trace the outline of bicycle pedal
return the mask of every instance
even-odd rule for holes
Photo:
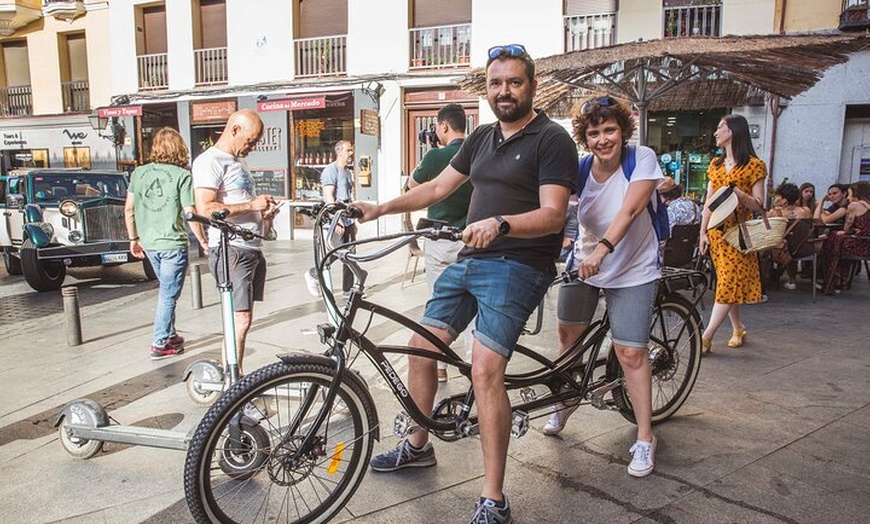
[[[536,391],[532,388],[528,387],[525,387],[520,390],[520,397],[523,402],[528,403],[533,401],[537,399],[537,395]]]
[[[587,400],[589,400],[592,406],[600,410],[613,409],[612,402],[607,401],[604,397],[605,395],[620,385],[621,379],[617,379],[611,382],[606,383],[590,391],[587,395]]]
[[[406,412],[399,412],[394,421],[394,426],[393,431],[396,436],[400,438],[404,438],[411,434],[421,430],[422,428],[414,423],[413,419]]]
[[[528,432],[529,426],[529,417],[528,413],[521,411],[515,411],[513,414],[511,428],[511,435],[515,438],[519,438],[523,436]]]

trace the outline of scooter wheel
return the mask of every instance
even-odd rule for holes
[[[204,388],[200,386],[204,383],[219,384],[223,385],[224,379],[224,374],[221,366],[219,362],[212,360],[205,360],[196,362],[189,367],[189,374],[186,379],[186,385],[187,391],[190,397],[196,404],[204,406],[209,406],[213,404],[221,394],[223,390],[216,390],[213,388]]]
[[[81,459],[89,459],[101,451],[103,446],[103,441],[87,439],[75,436],[69,424],[86,425],[92,427],[100,427],[105,425],[105,413],[99,405],[91,401],[78,401],[66,406],[64,420],[58,425],[58,435],[62,446],[69,455]]]

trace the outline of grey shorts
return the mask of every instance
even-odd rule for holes
[[[263,301],[266,276],[266,261],[261,251],[257,250],[240,248],[233,246],[229,246],[229,254],[230,278],[233,288],[233,311],[251,311],[254,301]],[[215,278],[216,283],[220,282],[223,270],[223,264],[220,260],[220,250],[216,248],[209,248],[209,266],[212,274]]]
[[[605,290],[606,303],[611,327],[611,339],[618,344],[631,347],[644,348],[648,347],[652,315],[658,284],[657,280],[646,284],[625,288],[615,288]],[[557,317],[560,323],[570,325],[589,324],[594,316],[599,298],[599,288],[592,286],[580,281],[576,281],[560,287],[557,306]]]

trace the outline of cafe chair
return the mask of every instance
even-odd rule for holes
[[[663,265],[668,267],[683,268],[691,268],[695,267],[698,253],[698,245],[700,232],[699,225],[695,224],[677,225],[672,228],[670,237],[665,243],[662,256]]]
[[[841,261],[848,261],[852,263],[852,267],[847,278],[843,284],[843,288],[847,290],[850,289],[855,275],[860,272],[862,263],[865,271],[865,272],[870,280],[870,258],[854,254],[844,252],[841,256]],[[862,235],[849,235],[849,237],[863,242],[870,243],[870,236]]]

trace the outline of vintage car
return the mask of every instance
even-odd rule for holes
[[[58,290],[64,282],[67,267],[113,265],[141,261],[130,254],[124,216],[127,182],[126,175],[119,172],[45,168],[12,171],[6,176],[0,177],[0,206],[5,222],[0,228],[0,243],[7,272],[12,275],[23,274],[28,284],[36,291]],[[156,277],[147,260],[143,263],[146,275],[150,280]]]

